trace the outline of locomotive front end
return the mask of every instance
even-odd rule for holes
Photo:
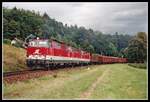
[[[39,67],[43,67],[45,65],[46,57],[46,56],[48,52],[49,45],[48,40],[43,40],[35,39],[31,41],[30,40],[27,50],[27,56],[26,63],[27,61],[27,66],[31,68],[35,67],[35,68]]]

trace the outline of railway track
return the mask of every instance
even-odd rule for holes
[[[3,81],[9,83],[13,83],[17,81],[23,81],[24,80],[31,79],[39,77],[46,75],[51,75],[49,74],[54,75],[59,71],[59,68],[55,70],[48,70],[40,69],[36,70],[38,69],[34,70],[27,70],[19,71],[11,72],[7,72],[3,73]],[[62,68],[62,70],[66,70],[67,71],[71,69],[73,67],[68,67],[66,68]],[[61,68],[60,69],[61,71]]]
[[[20,71],[10,72],[5,72],[3,73],[3,77],[6,77],[16,75],[28,73],[29,72],[34,70],[22,70],[24,71]]]
[[[3,73],[3,81],[9,83],[13,83],[17,81],[21,81],[29,79],[31,79],[39,77],[50,74],[52,74],[52,71],[38,70],[25,70],[23,71],[9,72]]]

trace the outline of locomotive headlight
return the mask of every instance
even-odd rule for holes
[[[28,58],[31,59],[34,57],[31,55],[29,55]]]

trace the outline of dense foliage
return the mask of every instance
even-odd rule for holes
[[[147,34],[144,32],[138,32],[136,36],[130,41],[128,47],[124,50],[127,55],[128,58],[130,62],[136,62],[134,61],[138,62],[142,62],[147,61]]]
[[[73,25],[69,26],[66,24],[64,24],[55,20],[55,19],[50,18],[45,12],[44,15],[40,15],[38,12],[21,9],[17,9],[15,6],[13,9],[3,8],[3,35],[4,39],[11,39],[15,37],[16,37],[24,41],[26,37],[30,35],[31,34],[35,34],[33,35],[38,36],[44,38],[48,38],[50,39],[52,37],[65,42],[68,43],[73,46],[93,53],[97,53],[105,55],[118,56],[125,56],[124,50],[128,45],[128,41],[134,37],[126,34],[118,34],[117,32],[114,34],[103,34],[102,32],[98,31],[94,31],[91,29],[87,29],[83,27],[78,27],[77,25]]]

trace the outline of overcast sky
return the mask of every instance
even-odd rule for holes
[[[116,32],[123,33],[134,34],[137,32],[141,31],[148,32],[148,3],[146,2],[121,2],[123,3],[111,2],[107,3],[105,2],[81,3],[83,2],[75,3],[67,2],[63,3],[45,2],[47,3],[38,2],[34,3],[30,2],[12,2],[6,2],[2,4],[5,7],[11,8],[15,6],[18,8],[20,8],[38,11],[42,14],[45,12],[52,18],[55,18],[56,20],[61,22],[65,24],[66,23],[69,25],[74,25],[83,26],[88,29],[89,28],[100,31],[104,33],[112,33]]]

